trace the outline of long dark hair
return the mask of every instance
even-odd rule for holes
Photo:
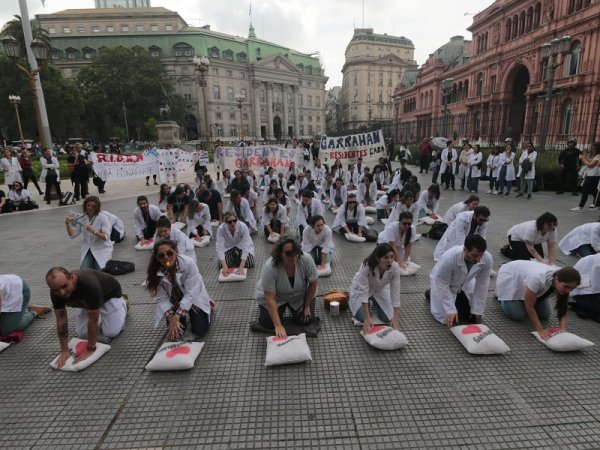
[[[381,243],[376,246],[372,253],[363,260],[363,264],[368,266],[372,275],[375,275],[374,270],[378,265],[380,259],[387,254],[394,251],[389,243]]]
[[[355,203],[355,207],[353,217],[357,217],[358,208],[358,204],[356,196],[356,194],[352,193],[353,194],[348,194],[346,201],[344,205],[344,218],[346,219],[348,216],[348,201],[351,197],[352,198],[356,201]]]
[[[169,239],[163,239],[155,243],[147,270],[147,275],[146,286],[151,295],[156,295],[157,290],[160,283],[161,277],[157,276],[157,272],[161,269],[162,265],[157,257],[159,247],[163,245],[167,245],[173,250],[177,253],[177,243]],[[173,269],[178,270],[178,262]]]
[[[564,267],[554,272],[554,278],[561,282],[566,283],[576,282],[578,286],[581,282],[581,276],[579,272],[572,267]],[[559,320],[567,314],[568,308],[568,302],[569,294],[561,294],[557,292],[557,299],[555,308],[557,313],[557,317]]]
[[[432,193],[433,193],[434,198],[437,200],[439,200],[440,196],[440,189],[438,184],[431,184],[428,188],[427,190]]]
[[[190,220],[194,217],[195,213],[199,211],[200,209],[200,202],[196,199],[195,199],[190,202],[187,216]]]
[[[287,238],[282,240],[281,240],[276,244],[271,253],[273,266],[278,266],[282,261],[283,254],[283,250],[284,246],[288,244],[292,244],[292,250],[298,255],[302,254],[301,245],[293,238]]]
[[[410,211],[404,211],[399,214],[399,222],[401,223],[403,219],[408,219],[413,220],[413,215]],[[408,245],[412,236],[412,226],[413,225],[409,226],[405,234],[404,242],[404,246]]]
[[[164,192],[164,188],[169,186],[170,185],[164,183],[160,185],[159,198],[159,203],[164,202],[162,201],[166,200],[170,193],[171,192],[167,193]]]
[[[273,212],[272,213],[269,207],[269,204],[274,203],[279,207],[279,203],[276,197],[270,197],[265,204],[264,208],[264,212],[267,213],[277,214],[277,209]]]

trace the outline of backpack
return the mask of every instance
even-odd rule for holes
[[[114,275],[120,275],[130,273],[135,271],[135,264],[132,262],[113,260],[108,260],[106,266],[101,271]]]
[[[531,162],[527,157],[521,164],[522,169],[524,173],[528,173],[532,168],[532,164]]]
[[[427,234],[428,237],[435,240],[440,240],[443,235],[448,227],[448,224],[447,224],[443,222],[435,222],[431,227],[428,233]]]
[[[406,157],[406,150],[402,149],[399,152],[399,158],[401,159],[405,159]]]

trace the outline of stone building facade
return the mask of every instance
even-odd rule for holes
[[[52,44],[52,62],[69,78],[75,77],[79,68],[90,63],[94,55],[104,49],[120,46],[132,49],[146,49],[153,56],[161,59],[177,93],[187,100],[189,112],[182,135],[191,139],[197,136],[232,141],[242,137],[242,122],[244,139],[273,141],[294,137],[310,138],[325,131],[325,86],[327,79],[318,59],[306,54],[257,38],[251,24],[248,37],[233,36],[211,30],[209,26],[191,27],[175,12],[160,7],[145,8],[77,9],[36,16],[43,28],[49,31]],[[210,63],[206,77],[209,131],[205,129],[203,101],[198,72],[192,61],[194,56],[208,56]],[[241,112],[236,101],[238,94],[244,97]]]
[[[498,0],[474,17],[470,30],[473,37],[472,41],[466,41],[459,35],[431,54],[426,62],[415,72],[407,73],[395,94],[394,123],[393,128],[396,139],[401,141],[416,142],[427,136],[443,135],[447,137],[466,138],[486,144],[499,143],[509,136],[517,142],[531,139],[536,145],[540,143],[545,114],[548,121],[546,140],[547,146],[563,146],[568,138],[575,138],[584,147],[594,140],[598,140],[598,120],[600,113],[600,86],[597,81],[600,75],[600,2],[587,0]],[[557,54],[551,99],[546,115],[544,110],[551,73],[552,56],[549,60],[542,59],[542,44],[565,37],[570,37],[570,47],[565,55]],[[451,82],[445,96],[442,87],[443,79]],[[444,109],[444,98],[448,102]]]
[[[398,37],[385,34],[375,34],[371,28],[360,28],[354,30],[353,36],[345,51],[345,63],[342,69],[343,77],[341,97],[342,111],[342,126],[346,129],[354,129],[379,123],[386,124],[391,123],[393,111],[393,94],[403,75],[406,70],[412,68],[416,69],[416,63],[414,59],[414,45],[410,40],[402,36]]]

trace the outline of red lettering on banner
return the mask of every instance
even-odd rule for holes
[[[107,155],[105,154],[99,153],[101,154],[97,154],[97,162],[107,162]]]

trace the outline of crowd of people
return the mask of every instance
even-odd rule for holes
[[[486,240],[488,225],[494,214],[476,196],[478,173],[472,167],[483,162],[478,148],[468,157],[473,164],[463,169],[464,185],[471,195],[463,201],[448,207],[445,215],[440,212],[440,186],[434,182],[422,191],[417,179],[404,165],[393,174],[385,156],[370,167],[361,158],[346,167],[339,160],[327,167],[317,156],[311,164],[280,169],[265,165],[255,172],[245,169],[223,170],[217,181],[198,167],[194,184],[160,185],[157,205],[151,203],[146,195],[138,195],[133,213],[134,234],[139,246],[151,250],[145,284],[155,303],[155,325],[165,324],[169,341],[181,339],[189,324],[192,334],[202,338],[210,329],[212,304],[197,263],[197,255],[209,251],[203,244],[213,240],[220,280],[246,275],[248,269],[259,266],[261,271],[254,295],[259,309],[257,320],[258,327],[285,338],[284,313],[289,309],[296,324],[304,327],[314,322],[319,272],[332,264],[335,247],[334,232],[353,243],[375,242],[375,248],[360,264],[350,286],[349,305],[351,313],[367,333],[374,323],[371,311],[375,309],[378,319],[400,329],[401,293],[400,277],[414,257],[434,259],[427,296],[433,318],[448,326],[483,322],[493,262]],[[549,336],[541,321],[550,317],[550,298],[556,297],[560,330],[567,330],[566,300],[585,278],[600,266],[600,223],[585,224],[568,233],[559,244],[556,217],[548,211],[537,218],[514,225],[506,232],[507,243],[500,251],[514,262],[502,265],[497,275],[496,295],[506,316],[514,321],[529,318],[541,337]],[[77,358],[79,362],[94,353],[96,342],[111,340],[123,330],[129,304],[116,278],[101,271],[112,257],[113,247],[126,237],[122,219],[104,210],[99,197],[87,195],[81,182],[79,195],[85,196],[80,214],[65,216],[66,234],[73,239],[82,237],[80,269],[70,271],[62,267],[51,268],[46,277],[56,318],[61,350],[58,366],[64,364],[68,355],[67,307],[76,308],[76,335],[88,340],[87,350]],[[2,284],[0,336],[22,330],[38,315],[48,311],[28,304],[28,284],[17,276]],[[427,257],[414,251],[420,237],[415,226],[424,222],[445,225],[433,255]],[[454,169],[441,169],[462,163],[450,141],[441,155],[440,172],[446,188],[454,187]],[[558,249],[581,256],[586,263],[574,268],[557,268],[556,257]],[[263,239],[275,245],[267,261],[256,260],[255,239]],[[378,221],[384,226],[380,233],[372,225]],[[500,179],[506,179],[506,172],[498,171]],[[600,290],[581,295],[599,295]],[[86,164],[75,158],[73,165]],[[5,319],[14,325],[3,325]]]

